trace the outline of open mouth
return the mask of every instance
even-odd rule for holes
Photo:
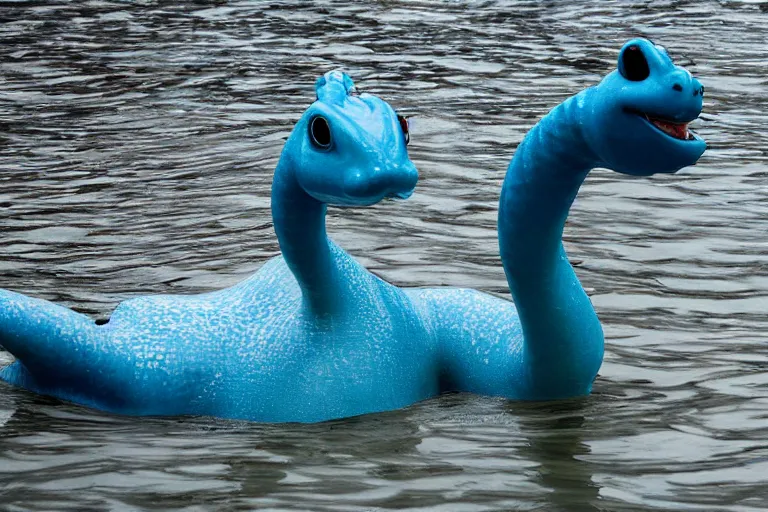
[[[648,121],[660,130],[672,137],[681,140],[694,140],[694,137],[688,128],[688,123],[677,123],[657,118],[652,117],[646,114],[645,117]]]
[[[673,138],[684,141],[691,140],[695,140],[695,136],[688,128],[688,122],[680,123],[672,121],[633,110],[629,110],[629,112],[638,115],[643,118],[652,125],[667,135]]]

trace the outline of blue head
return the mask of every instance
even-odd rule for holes
[[[704,89],[700,82],[685,69],[674,64],[666,50],[645,39],[629,40],[622,48],[618,60],[618,69],[607,76],[591,92],[591,120],[585,126],[586,137],[591,147],[602,161],[601,165],[625,174],[646,176],[658,173],[673,173],[696,162],[706,149],[706,143],[686,126],[701,114]]]
[[[412,193],[418,179],[417,169],[408,157],[406,146],[409,140],[408,122],[396,113],[389,104],[373,95],[358,93],[351,78],[340,71],[332,71],[319,78],[316,83],[317,100],[309,107],[298,122],[285,147],[285,153],[291,157],[297,182],[306,193],[320,202],[338,206],[365,206],[374,204],[387,197],[408,198]]]

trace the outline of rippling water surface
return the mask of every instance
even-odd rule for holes
[[[558,403],[526,404],[466,395],[445,396],[399,411],[310,426],[270,426],[199,418],[143,419],[114,417],[0,386],[0,510],[404,510],[439,511],[564,510],[764,510],[768,505],[768,194],[766,168],[768,141],[768,15],[764,4],[746,1],[590,2],[248,2],[204,1],[175,3],[146,0],[138,2],[0,1],[0,286],[62,303],[97,317],[106,317],[117,302],[140,294],[201,292],[234,284],[278,252],[269,212],[271,173],[289,129],[312,99],[315,76],[339,66],[349,70],[363,90],[379,94],[415,120],[410,153],[422,173],[417,193],[409,200],[353,210],[331,210],[329,222],[332,237],[373,271],[402,286],[454,285],[507,294],[495,234],[497,199],[506,166],[522,136],[547,110],[612,69],[622,41],[639,34],[662,44],[706,84],[705,113],[695,126],[711,145],[699,165],[673,176],[634,179],[599,170],[592,173],[577,200],[566,230],[566,243],[603,322],[608,340],[605,361],[591,397]]]

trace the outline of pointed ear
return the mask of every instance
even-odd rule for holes
[[[335,70],[325,74],[317,79],[315,86],[317,100],[330,103],[342,103],[347,96],[356,94],[356,88],[351,78],[345,73],[339,70]]]

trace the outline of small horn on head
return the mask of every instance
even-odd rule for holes
[[[317,99],[323,101],[342,101],[347,95],[357,95],[358,93],[353,80],[345,73],[340,70],[333,70],[318,78],[315,85]]]

